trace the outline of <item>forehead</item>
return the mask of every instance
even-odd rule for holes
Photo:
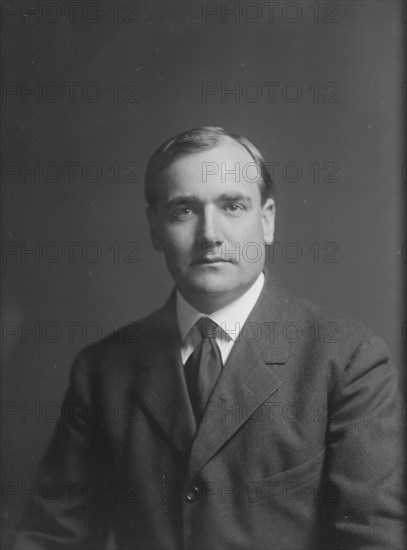
[[[247,193],[252,194],[259,193],[260,173],[260,168],[246,149],[234,141],[230,140],[211,149],[191,153],[179,157],[166,168],[159,178],[159,192],[168,197],[174,193],[204,193],[208,191],[224,193],[225,189],[231,190],[235,189],[243,190]]]

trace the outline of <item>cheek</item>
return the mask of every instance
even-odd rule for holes
[[[230,234],[234,241],[245,242],[249,242],[253,241],[258,242],[263,242],[263,232],[262,225],[261,221],[258,216],[248,216],[240,223],[235,225],[232,232]]]
[[[193,234],[193,230],[191,227],[187,228],[187,227],[183,225],[177,226],[171,226],[166,228],[165,233],[165,239],[166,247],[171,250],[175,252],[181,253],[186,252],[191,248],[194,240]]]

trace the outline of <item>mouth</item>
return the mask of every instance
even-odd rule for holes
[[[193,262],[193,265],[212,264],[219,263],[231,263],[228,261],[221,257],[215,257],[211,256],[209,257],[205,257]]]

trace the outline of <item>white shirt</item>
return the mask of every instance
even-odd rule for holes
[[[181,353],[182,363],[185,364],[188,358],[195,349],[201,343],[201,336],[199,331],[195,324],[200,317],[206,317],[214,321],[221,328],[216,331],[215,336],[221,355],[223,365],[224,365],[241,330],[249,315],[258,299],[264,285],[265,278],[262,272],[254,283],[245,293],[232,303],[210,314],[205,314],[198,311],[188,302],[183,297],[177,290],[176,295],[176,311],[179,329],[181,337]]]

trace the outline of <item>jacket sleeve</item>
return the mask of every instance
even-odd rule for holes
[[[91,385],[86,350],[79,354],[72,368],[69,387],[65,395],[62,413],[53,436],[41,464],[18,528],[13,547],[14,550],[67,550],[94,549],[101,550],[104,546],[109,528],[109,520],[108,511],[104,502],[105,490],[104,479],[107,475],[106,463],[103,458],[106,454],[101,443],[103,439],[103,422],[99,403],[91,400]]]
[[[331,502],[324,507],[328,516],[326,524],[329,548],[345,550],[388,550],[405,548],[404,526],[405,482],[403,478],[405,449],[403,439],[403,404],[400,393],[400,384],[395,367],[389,360],[387,347],[382,340],[373,335],[368,335],[351,356],[332,393],[332,401],[328,407],[327,464],[326,469]]]

